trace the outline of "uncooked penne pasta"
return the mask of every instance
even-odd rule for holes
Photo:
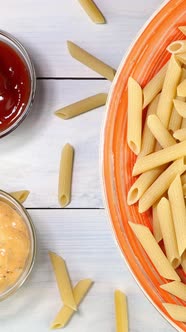
[[[178,85],[177,90],[177,96],[182,97],[186,97],[186,79],[185,79]]]
[[[179,281],[172,281],[174,282],[170,282],[162,285],[159,287],[166,291],[175,296],[176,296],[181,299],[185,301],[186,301],[186,285],[183,283]]]
[[[67,41],[67,43],[68,49],[72,57],[90,68],[101,75],[102,76],[111,81],[113,81],[116,71],[116,70],[111,67],[95,57],[89,53],[72,42],[71,41]]]
[[[55,115],[63,119],[69,119],[89,111],[93,109],[97,108],[106,104],[106,102],[108,94],[104,93],[100,93],[95,95],[79,101],[62,108],[55,112]]]
[[[29,195],[30,193],[30,191],[26,190],[20,190],[22,191],[11,192],[10,195],[15,198],[15,199],[21,203],[25,202],[25,201]]]
[[[128,332],[128,316],[127,303],[127,299],[125,294],[119,290],[116,290],[115,293],[115,307],[116,325],[116,331],[119,332]]]
[[[177,268],[180,265],[181,261],[180,256],[178,252],[178,248],[176,236],[174,226],[171,209],[169,201],[164,197],[160,200],[160,201],[157,206],[157,211],[162,235],[166,253],[166,255],[173,268]]]
[[[63,306],[59,312],[51,325],[51,328],[54,329],[62,328],[62,327],[66,326],[69,321],[72,317],[75,312],[74,311],[74,310],[66,306]],[[85,296],[92,285],[93,281],[89,279],[85,279],[78,282],[76,286],[74,287],[73,292],[74,298],[77,305],[78,307]]]
[[[173,100],[174,106],[176,110],[179,114],[181,116],[185,118],[186,118],[186,102],[185,102],[181,100],[175,99]]]
[[[186,34],[186,26],[179,26],[178,28],[185,36]]]
[[[176,91],[178,83],[179,83],[182,71],[181,66],[176,59],[174,55],[172,55],[168,65],[167,71],[165,77],[161,94],[158,105],[157,111],[157,115],[165,127],[168,128],[169,123],[171,115],[173,104],[173,100],[176,96]]]
[[[137,155],[140,153],[141,147],[142,124],[142,90],[139,84],[131,77],[130,77],[128,81],[128,114],[127,135],[127,141],[128,145],[133,152]]]
[[[59,176],[58,195],[59,202],[62,207],[64,207],[70,203],[71,197],[72,176],[73,164],[74,154],[74,150],[72,146],[71,145],[67,143],[64,147],[62,151],[60,166]]]
[[[151,185],[167,167],[168,166],[164,165],[163,166],[155,168],[151,170],[140,175],[133,185],[131,187],[128,193],[127,200],[128,205],[131,205],[137,202],[145,192]]]
[[[186,53],[182,53],[184,54],[180,54],[175,57],[181,62],[181,63],[185,65],[186,63]]]
[[[181,257],[184,252],[186,248],[186,211],[183,193],[181,180],[180,175],[177,175],[173,182],[171,184],[168,191],[168,195],[171,207],[171,208],[173,219],[176,235],[178,247],[178,251],[180,256]]]
[[[168,65],[168,63],[166,63],[161,69],[146,85],[143,89],[143,101],[144,99],[143,105],[143,109],[152,102],[152,101],[158,94],[162,89],[166,73]]]
[[[142,213],[148,210],[151,206],[157,202],[166,191],[169,187],[176,176],[178,174],[180,175],[184,173],[186,169],[186,164],[184,158],[180,158],[182,159],[177,160],[168,167],[153,183],[142,196],[139,201],[139,212]]]
[[[174,132],[179,129],[180,129],[182,121],[182,116],[176,111],[175,107],[173,107],[169,123],[169,130],[173,132]],[[183,67],[182,70],[182,72],[180,82],[182,83],[186,78],[186,71]],[[176,98],[176,99],[180,100],[185,101],[185,98],[181,97],[178,96],[178,92]]]
[[[76,300],[75,300],[72,287],[68,272],[66,266],[64,259],[61,257],[52,252],[49,252],[50,259],[52,264],[56,279],[60,294],[62,300],[65,306],[66,306],[76,311],[77,309]]]
[[[158,244],[162,239],[162,234],[160,226],[160,224],[157,211],[157,204],[154,204],[152,208],[152,222],[153,234]]]
[[[129,222],[129,224],[142,246],[160,275],[165,278],[172,280],[176,280],[179,281],[180,279],[176,272],[159,246],[148,227],[145,226],[140,224],[135,224],[131,222]]]
[[[156,113],[159,100],[160,94],[158,94],[149,105],[148,109],[144,126],[142,135],[141,150],[139,154],[139,157],[147,155],[153,152],[154,151],[155,143],[155,138],[148,127],[147,122],[148,116]]]
[[[186,140],[186,128],[181,128],[183,129],[180,129],[174,132],[173,135],[174,138],[180,141],[182,141]]]
[[[166,148],[148,155],[137,159],[133,169],[132,175],[135,176],[142,173],[154,168],[170,162],[182,157],[185,156],[186,146],[186,140],[182,142],[178,143]]]
[[[165,127],[158,117],[154,114],[149,116],[148,115],[147,123],[149,128],[154,136],[161,146],[161,147],[165,148],[172,145],[176,144],[176,141]]]
[[[176,40],[178,41],[173,41],[167,48],[167,50],[171,53],[175,55],[185,53],[186,51],[186,40]]]
[[[101,24],[102,24],[106,23],[105,19],[103,15],[96,5],[93,0],[78,0],[84,10],[94,23]]]
[[[186,322],[186,307],[177,305],[175,304],[166,303],[162,303],[165,308],[170,316],[175,320],[182,322]]]

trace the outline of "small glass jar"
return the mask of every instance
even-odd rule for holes
[[[34,67],[29,56],[27,52],[21,43],[14,37],[10,34],[4,31],[0,30],[0,43],[2,43],[8,45],[16,54],[20,59],[24,65],[28,73],[29,81],[29,86],[28,97],[25,103],[24,104],[23,110],[10,125],[6,128],[2,130],[0,130],[0,138],[8,134],[17,128],[27,116],[30,110],[34,100],[36,87],[36,77]]]
[[[1,190],[0,191],[0,201],[1,201],[7,204],[17,212],[21,217],[26,226],[28,231],[30,244],[30,248],[28,256],[23,270],[21,274],[14,284],[11,285],[1,293],[0,294],[0,301],[4,300],[5,299],[17,291],[24,283],[28,277],[33,267],[35,261],[36,253],[36,235],[34,226],[32,221],[28,213],[24,207],[15,199],[9,194]]]

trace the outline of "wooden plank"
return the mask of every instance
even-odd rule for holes
[[[1,159],[1,171],[0,178],[1,188],[7,191],[14,191],[22,189],[29,189],[31,193],[28,199],[24,204],[28,207],[60,207],[58,203],[58,174],[59,170],[60,156],[63,145],[67,142],[71,143],[75,149],[75,159],[73,176],[72,199],[71,207],[83,208],[90,207],[103,207],[101,192],[99,173],[99,153],[100,131],[103,117],[105,113],[103,107],[92,111],[75,118],[67,120],[62,120],[53,115],[54,111],[63,106],[94,94],[101,92],[107,92],[110,86],[110,82],[104,81],[87,80],[89,81],[75,80],[47,80],[38,82],[38,88],[37,95],[34,107],[29,116],[15,132],[4,138],[0,141]]]
[[[70,39],[112,66],[117,68],[126,50],[137,33],[147,19],[162,2],[162,0],[141,1],[133,0],[128,1],[118,0],[113,1],[103,0],[97,0],[96,2],[107,18],[108,24],[104,25],[99,25],[93,24],[85,14],[79,4],[77,0],[56,0],[50,1],[38,0],[7,0],[5,5],[1,6],[1,29],[9,32],[15,35],[25,46],[31,55],[36,67],[37,76],[50,77],[99,77],[93,71],[72,59],[68,53],[66,46],[66,40]]]
[[[125,292],[128,297],[129,313],[129,321],[130,331],[143,332],[153,331],[173,332],[174,330],[161,316],[148,301],[133,279],[120,253],[113,240],[111,230],[108,224],[103,210],[56,210],[54,211],[42,210],[32,211],[30,213],[35,223],[38,241],[38,254],[35,267],[27,283],[12,297],[1,303],[0,318],[2,332],[20,332],[29,331],[44,332],[48,330],[50,324],[60,307],[61,303],[59,294],[50,262],[47,253],[49,249],[61,255],[66,259],[73,285],[82,278],[92,278],[95,283],[83,302],[78,313],[74,316],[72,320],[66,328],[69,332],[76,332],[115,331],[114,302],[114,290],[118,288]]]

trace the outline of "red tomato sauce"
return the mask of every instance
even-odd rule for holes
[[[29,99],[31,86],[30,77],[26,64],[21,58],[19,54],[10,46],[4,42],[0,42],[0,131],[4,130],[11,126],[23,113],[27,105]]]

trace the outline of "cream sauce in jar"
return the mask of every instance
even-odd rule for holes
[[[14,284],[22,273],[24,269],[29,254],[30,246],[30,240],[27,227],[24,221],[20,215],[10,206],[6,203],[0,201],[0,292],[4,291],[10,286]]]

